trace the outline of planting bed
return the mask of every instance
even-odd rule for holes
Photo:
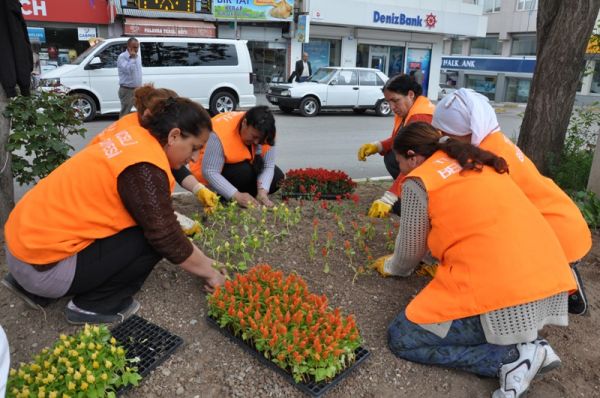
[[[378,220],[373,224],[364,216],[374,198],[378,198],[390,183],[365,183],[357,186],[359,202],[345,201],[343,206],[335,201],[317,202],[290,200],[287,206],[293,213],[300,206],[300,222],[290,226],[288,234],[275,237],[266,248],[257,249],[245,265],[267,263],[287,275],[294,272],[301,276],[315,294],[327,296],[331,307],[340,307],[344,314],[353,314],[370,357],[327,393],[327,397],[472,397],[489,396],[498,385],[498,380],[479,378],[465,373],[411,363],[397,358],[387,349],[387,325],[428,281],[428,277],[415,275],[405,278],[383,278],[365,268],[369,257],[375,258],[388,253],[396,232],[392,230],[398,219]],[[157,266],[136,298],[141,302],[140,316],[182,337],[185,342],[169,359],[143,379],[140,386],[125,393],[129,397],[300,397],[305,395],[289,383],[286,378],[263,365],[204,321],[209,312],[201,281],[164,260]],[[600,325],[600,245],[598,236],[594,235],[594,248],[580,267],[591,304],[591,315],[587,317],[571,316],[569,328],[546,328],[543,333],[563,360],[561,367],[534,380],[529,398],[554,397],[600,397],[600,352],[597,348]],[[31,310],[0,287],[0,322],[9,337],[12,363],[29,361],[40,349],[51,344],[62,333],[71,334],[80,329],[66,324],[62,311],[67,301],[63,299],[47,308],[45,313]],[[193,196],[176,197],[176,210],[191,216],[200,210]],[[266,220],[267,230],[278,233],[283,220],[271,220],[271,213]],[[245,258],[240,252],[231,253],[231,264],[236,265]],[[218,232],[219,238],[235,242],[230,230]],[[0,275],[6,272],[4,254],[0,253]],[[243,226],[238,224],[239,243],[243,240]]]

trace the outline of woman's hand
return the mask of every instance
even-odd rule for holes
[[[205,283],[206,283],[204,287],[207,292],[212,293],[218,285],[219,286],[220,286],[224,284],[226,278],[224,269],[217,270],[215,269],[213,275],[209,277],[205,278]]]
[[[262,204],[267,207],[270,208],[274,206],[274,203],[270,200],[268,196],[268,192],[264,189],[259,187],[256,199]]]
[[[251,195],[247,193],[237,191],[233,196],[233,198],[240,206],[244,207],[248,207],[252,206],[257,207],[259,206],[259,202]]]

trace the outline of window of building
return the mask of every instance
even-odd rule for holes
[[[506,101],[513,102],[526,103],[528,99],[530,88],[531,83],[531,79],[527,79],[510,77],[507,80]]]
[[[452,39],[451,43],[450,54],[453,55],[460,55],[462,54],[463,44],[464,40]]]
[[[321,67],[336,66],[341,66],[341,40],[329,39],[314,39],[311,37],[310,43],[303,44],[303,52],[307,52],[309,55],[309,59],[313,72],[317,70]]]
[[[521,35],[512,35],[511,55],[515,55],[536,56],[536,38],[535,34],[525,34]]]
[[[517,3],[516,7],[517,11],[524,11],[537,10],[538,6],[538,1],[536,0],[518,0]]]
[[[496,76],[469,75],[466,75],[466,87],[470,88],[479,93],[485,96],[492,101],[495,100],[496,84]]]
[[[471,39],[471,48],[470,55],[501,55],[501,48],[500,44],[498,40],[499,36],[497,35],[494,35],[483,38],[475,38]]]
[[[489,13],[500,12],[501,8],[501,0],[484,0],[483,5],[483,12],[485,13]]]

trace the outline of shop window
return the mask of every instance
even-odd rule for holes
[[[450,54],[453,55],[462,55],[463,45],[464,40],[452,39],[451,43]]]
[[[483,5],[483,12],[485,13],[489,13],[500,12],[501,8],[501,0],[484,0]]]
[[[384,82],[383,81],[376,73],[369,71],[361,71],[363,70],[359,71],[359,77],[360,85],[363,86],[383,86]]]
[[[517,11],[524,11],[537,10],[538,6],[538,1],[536,0],[518,0],[517,3],[516,7]]]
[[[466,75],[466,87],[470,88],[479,93],[485,96],[491,100],[495,100],[496,82],[496,77],[494,76]]]
[[[111,45],[107,47],[98,55],[103,64],[103,68],[117,68],[117,59],[120,54],[126,50],[126,44],[122,43],[118,44]]]
[[[501,47],[498,40],[500,36],[496,35],[488,36],[484,38],[475,38],[471,39],[471,48],[470,55],[500,55],[501,51]]]
[[[356,71],[348,70],[341,70],[337,77],[337,85],[351,85],[353,86],[358,84],[358,79]]]
[[[531,83],[531,79],[527,79],[513,78],[507,78],[506,102],[513,102],[526,103],[528,99],[530,88]]]
[[[404,47],[396,47],[392,46],[390,49],[390,61],[387,75],[390,77],[394,76],[402,72],[404,63]]]
[[[309,53],[309,59],[310,60],[313,73],[321,67],[336,66],[341,66],[341,40],[327,39],[312,39],[312,36],[310,42],[303,45],[303,52]]]
[[[518,35],[512,35],[511,55],[515,55],[536,56],[536,38],[535,34],[528,34]]]
[[[371,47],[367,44],[358,43],[357,49],[356,66],[358,67],[369,67],[369,47]]]

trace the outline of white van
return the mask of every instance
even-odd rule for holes
[[[232,111],[239,107],[250,107],[256,105],[253,86],[254,76],[246,41],[221,39],[152,37],[139,37],[143,79],[144,83],[152,82],[158,88],[168,88],[203,105],[213,114]],[[74,101],[74,106],[80,110],[86,121],[92,120],[97,114],[117,113],[121,110],[118,95],[119,82],[117,67],[117,58],[126,48],[127,36],[106,40],[87,50],[71,63],[43,74],[40,81],[40,88],[45,89],[59,87],[78,98]]]

